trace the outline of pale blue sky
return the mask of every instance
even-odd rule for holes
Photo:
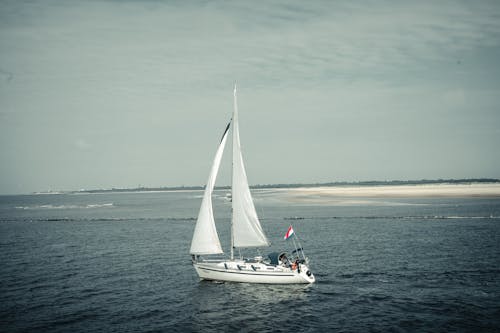
[[[146,186],[204,185],[222,131],[231,114],[233,81],[238,80],[241,136],[250,184],[371,180],[500,177],[500,1],[364,1],[274,1],[272,5],[262,1],[0,1],[0,193],[26,193],[34,191]],[[220,176],[220,185],[229,183],[227,167]]]

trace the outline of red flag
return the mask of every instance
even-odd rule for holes
[[[289,227],[284,237],[284,240],[286,240],[294,234],[294,230],[293,230],[292,226],[289,226]]]

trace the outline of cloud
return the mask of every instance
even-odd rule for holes
[[[9,83],[10,83],[14,76],[13,73],[0,69],[0,78],[4,78],[4,82]]]
[[[24,40],[45,49],[49,45],[53,48],[47,68],[52,73],[74,73],[89,81],[116,80],[122,86],[126,80],[145,79],[156,88],[186,94],[185,85],[194,88],[221,88],[220,83],[242,78],[254,85],[307,86],[352,78],[367,78],[386,79],[395,72],[418,70],[428,67],[428,62],[455,61],[464,53],[481,46],[498,46],[500,42],[499,6],[495,4],[470,5],[466,2],[394,2],[378,3],[277,1],[272,3],[222,2],[133,2],[75,3],[71,6],[55,1],[50,11],[44,10],[30,23],[36,30],[41,25],[40,40],[26,40],[26,26],[7,26],[7,31],[14,32],[15,39],[11,46],[22,44]],[[33,58],[36,52],[23,57]]]
[[[456,127],[464,126],[478,141],[478,151],[493,151],[492,139],[480,137],[471,124],[494,126],[497,122],[499,76],[497,60],[500,53],[500,8],[499,2],[437,1],[367,1],[360,3],[349,1],[276,1],[270,2],[226,1],[35,1],[3,1],[0,15],[0,117],[1,150],[7,156],[32,156],[44,146],[53,148],[41,157],[58,180],[62,174],[55,162],[69,152],[103,162],[96,170],[94,184],[120,186],[110,182],[144,183],[145,176],[151,184],[197,184],[205,181],[205,170],[197,170],[209,160],[221,126],[231,112],[232,83],[237,80],[240,86],[242,129],[249,156],[253,147],[274,145],[275,150],[264,159],[277,170],[273,173],[257,170],[256,182],[263,178],[285,182],[303,179],[306,183],[315,160],[318,177],[325,181],[342,170],[323,170],[326,165],[340,157],[321,152],[344,152],[345,174],[353,178],[378,178],[374,172],[399,164],[391,155],[381,155],[385,165],[367,170],[362,162],[355,173],[348,153],[357,150],[362,157],[379,150],[367,147],[366,133],[384,132],[387,142],[402,142],[400,133],[413,133],[399,153],[413,151],[424,145],[415,125],[439,116],[439,126],[435,125],[436,140],[452,136]],[[68,169],[86,174],[87,170],[73,158],[64,156]],[[101,169],[118,167],[124,172],[114,181]],[[19,170],[31,164],[11,158],[9,170]],[[410,178],[420,178],[419,170],[400,168]],[[259,129],[259,136],[246,135],[246,126]],[[306,159],[296,159],[300,147],[309,154]],[[419,164],[413,156],[408,156],[408,167]],[[283,155],[289,156],[290,167],[283,165]],[[124,161],[137,160],[134,170]],[[456,121],[453,126],[447,119],[451,113]],[[255,147],[255,155],[257,160],[262,153]],[[158,170],[146,172],[153,164]],[[2,178],[13,178],[4,171]],[[473,104],[474,112],[465,112]],[[384,147],[384,154],[392,149]]]
[[[461,89],[457,89],[459,90],[452,90],[446,91],[443,95],[443,100],[445,104],[452,108],[462,107],[465,105],[466,99],[465,92]]]
[[[77,139],[74,143],[75,147],[78,149],[83,151],[91,149],[92,145],[88,143],[88,142],[83,139]]]

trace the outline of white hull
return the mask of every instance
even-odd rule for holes
[[[295,270],[279,265],[270,265],[263,263],[252,263],[241,261],[223,261],[221,262],[197,262],[193,263],[194,268],[201,279],[219,281],[253,283],[276,284],[306,284],[315,282],[315,278],[308,268],[305,264],[300,264],[300,268]]]

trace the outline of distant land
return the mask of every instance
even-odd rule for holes
[[[481,184],[488,183],[500,183],[500,179],[488,178],[475,178],[471,179],[445,179],[429,180],[425,179],[419,180],[412,180],[368,181],[348,182],[344,181],[338,182],[316,183],[304,183],[282,184],[261,184],[249,186],[253,189],[269,189],[292,188],[337,187],[362,186],[386,186],[409,185],[447,184],[466,184],[477,183]],[[205,186],[170,186],[168,187],[147,187],[125,188],[97,189],[84,189],[76,191],[57,191],[57,193],[99,193],[122,192],[134,192],[175,191],[198,190],[203,190]],[[230,189],[230,186],[217,186],[216,189]],[[49,193],[56,193],[54,192],[36,192],[36,194]]]

